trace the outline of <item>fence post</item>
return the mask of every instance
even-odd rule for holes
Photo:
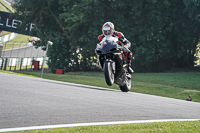
[[[32,69],[34,58],[35,57],[33,57],[31,65],[31,69]]]
[[[16,69],[18,62],[18,58],[16,58],[15,67],[14,66],[14,71],[16,71]]]
[[[28,57],[25,59],[27,59],[26,64],[26,69],[27,71],[27,67]]]
[[[1,57],[4,57],[5,51],[7,45],[7,41],[4,45],[6,45],[2,48],[4,49],[3,56]]]
[[[20,42],[19,44],[17,57],[15,67],[14,71],[15,71],[17,66],[19,66],[19,58],[20,60],[19,56],[19,52],[21,47],[21,43],[23,42]]]
[[[21,58],[20,69],[21,72],[22,62],[23,64],[23,58]]]
[[[4,68],[4,70],[6,70],[7,64],[7,59],[6,57]]]
[[[10,67],[10,71],[11,71],[12,63],[12,59],[14,58],[10,58],[9,63]]]
[[[15,41],[14,43],[13,41],[11,52],[10,57],[10,70],[11,72],[12,63],[13,59],[12,61],[13,57],[12,59],[12,54],[14,46]]]
[[[46,53],[44,58],[42,67],[41,78],[43,77],[44,65],[45,61],[46,63],[46,58],[48,50],[48,45],[53,45],[53,42],[49,41],[47,43]]]
[[[1,43],[0,46],[0,59],[2,54],[3,49],[3,45]]]

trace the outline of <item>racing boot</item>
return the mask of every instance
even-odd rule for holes
[[[124,51],[124,55],[126,56],[128,64],[128,73],[131,74],[134,72],[132,68],[131,69],[131,64],[132,52],[128,49],[126,48]]]

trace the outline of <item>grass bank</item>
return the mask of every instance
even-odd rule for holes
[[[12,7],[12,6],[7,3],[3,0],[0,0],[0,2],[6,6],[8,8],[14,12],[15,11]],[[0,4],[0,10],[2,11],[9,12],[4,6]]]
[[[97,126],[93,126],[77,127],[64,128],[54,129],[41,130],[27,131],[22,131],[19,133],[196,133],[200,132],[200,121],[185,121],[187,122],[182,121],[180,122],[165,122],[159,123],[161,122],[154,123],[150,123],[134,124],[116,125]]]
[[[133,74],[132,79],[132,86],[131,91],[134,92],[142,93],[161,96],[179,99],[185,100],[189,94],[192,98],[192,101],[196,102],[200,102],[200,72],[177,72],[175,73],[137,73]],[[104,76],[102,72],[77,72],[73,73],[66,73],[63,75],[58,75],[50,73],[44,73],[43,78],[61,81],[81,84],[95,86],[114,89],[118,89],[119,90],[118,86],[114,84],[113,86],[108,86],[105,82]],[[41,76],[41,72],[35,71],[15,71],[15,73],[18,73],[39,77]]]
[[[28,46],[28,43],[31,38],[31,37],[26,35],[18,34],[19,35],[15,38],[5,43],[3,43],[3,47],[4,45],[3,50],[8,49],[19,48]]]
[[[31,36],[19,34],[18,37],[15,38],[9,41],[9,43],[13,43],[16,42],[20,43],[24,42],[25,43],[29,42],[29,41],[31,38]]]

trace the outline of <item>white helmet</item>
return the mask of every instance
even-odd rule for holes
[[[106,22],[102,27],[102,31],[105,36],[109,36],[113,34],[114,32],[114,24],[111,22]]]

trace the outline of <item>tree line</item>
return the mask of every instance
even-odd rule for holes
[[[33,29],[31,34],[40,38],[40,42],[35,43],[36,48],[37,47],[43,46],[45,50],[46,41],[50,40],[55,44],[49,47],[48,56],[49,57],[48,64],[53,73],[57,69],[65,69],[65,71],[70,71],[77,70],[81,71],[96,70],[94,64],[98,62],[94,50],[98,41],[97,39],[98,35],[102,34],[102,26],[105,22],[110,21],[115,24],[115,30],[122,32],[125,36],[132,44],[130,49],[133,53],[133,58],[132,65],[136,72],[150,72],[163,71],[174,68],[193,66],[196,59],[195,55],[200,37],[200,25],[199,21],[200,9],[200,1],[194,0],[130,0],[60,0],[17,0],[13,6],[16,9],[15,16],[20,18],[26,23],[35,23],[37,28]]]

